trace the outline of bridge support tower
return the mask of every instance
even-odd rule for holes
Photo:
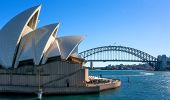
[[[93,69],[93,63],[94,62],[90,61],[90,69]]]

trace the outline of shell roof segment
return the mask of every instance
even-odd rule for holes
[[[41,7],[42,6],[36,6],[22,12],[11,19],[0,31],[0,49],[1,47],[0,53],[1,65],[6,67],[7,68],[11,67],[13,63],[13,59],[15,59],[15,55],[17,52],[18,45],[22,36],[23,35],[27,33],[25,32],[29,32],[33,30],[34,30],[37,24],[38,17]]]
[[[61,58],[67,60],[69,56],[73,53],[76,53],[74,52],[77,47],[84,38],[84,36],[65,36],[63,37],[57,38],[58,42],[59,42],[59,46],[61,53]]]
[[[17,15],[8,22],[0,31],[0,65],[5,68],[10,68],[12,67],[17,68],[20,62],[33,60],[34,65],[36,65],[45,64],[49,58],[57,57],[57,59],[62,59],[66,60],[71,56],[75,57],[80,58],[78,54],[78,46],[83,39],[85,37],[81,36],[69,36],[59,37],[59,39],[56,35],[56,31],[57,32],[59,27],[59,23],[52,24],[41,27],[37,29],[36,28],[38,22],[38,18],[41,7],[42,6],[35,6],[24,11]]]
[[[44,26],[36,30],[29,33],[22,38],[19,50],[17,57],[16,64],[19,60],[20,61],[26,60],[33,59],[35,64],[38,65],[39,65],[44,53],[49,47],[52,42],[53,42],[51,38],[53,38],[54,37],[56,32],[57,32],[59,25],[59,23],[55,23],[57,24],[52,24]]]
[[[61,55],[61,52],[60,51],[58,42],[54,36],[53,38],[50,38],[55,42],[52,43],[48,49],[44,54],[43,61],[42,59],[42,64],[45,64],[46,63],[48,58],[59,56]]]

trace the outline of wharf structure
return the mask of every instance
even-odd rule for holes
[[[77,94],[82,93],[97,92],[108,89],[119,87],[121,83],[119,80],[106,79],[102,78],[93,78],[88,76],[88,69],[83,66],[85,61],[78,53],[78,46],[84,37],[82,36],[70,36],[58,37],[57,33],[59,27],[59,23],[50,24],[36,29],[36,27],[39,21],[38,18],[41,6],[35,6],[24,11],[12,18],[0,31],[0,92],[4,92],[21,93],[35,93],[42,89],[44,94]]]

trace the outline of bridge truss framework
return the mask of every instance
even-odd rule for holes
[[[158,61],[156,57],[152,56],[149,54],[144,52],[137,49],[132,48],[123,46],[102,46],[104,47],[99,47],[90,49],[79,53],[87,62],[91,62],[91,66],[92,66],[92,62],[100,62],[115,61],[132,62],[141,62],[148,63],[150,66],[155,67],[156,70],[158,67],[157,65]]]

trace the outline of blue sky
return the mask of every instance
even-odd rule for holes
[[[0,15],[0,28],[2,28],[4,24],[17,14],[26,9],[39,4],[42,4],[42,9],[39,17],[40,21],[38,27],[51,23],[60,22],[60,28],[58,32],[58,36],[75,35],[82,35],[86,36],[85,40],[81,43],[79,47],[79,51],[87,50],[88,49],[101,46],[112,45],[116,42],[116,45],[128,46],[134,48],[141,50],[155,56],[162,54],[166,54],[166,55],[170,56],[170,10],[170,0],[1,0],[0,7],[1,12]]]

